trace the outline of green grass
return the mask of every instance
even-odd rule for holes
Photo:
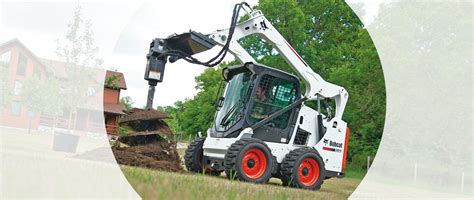
[[[348,178],[338,179],[334,178],[325,181],[321,189],[317,191],[311,191],[286,187],[281,186],[279,179],[272,179],[268,184],[254,184],[229,180],[224,177],[215,177],[199,174],[186,174],[172,173],[132,167],[123,166],[122,170],[130,183],[143,199],[346,199],[352,193],[359,183],[359,179]]]
[[[367,170],[358,168],[347,167],[345,170],[345,176],[346,178],[363,179],[366,174]]]
[[[351,168],[346,168],[346,177],[341,179],[333,178],[325,181],[320,190],[316,191],[311,191],[286,187],[282,186],[279,179],[273,178],[266,184],[254,184],[225,179],[224,173],[219,177],[215,177],[199,174],[184,173],[184,174],[159,171],[134,167],[122,166],[122,170],[128,180],[133,187],[143,199],[277,199],[347,199],[358,185],[365,174],[365,170],[359,170]],[[185,149],[178,149],[178,152],[183,158]]]

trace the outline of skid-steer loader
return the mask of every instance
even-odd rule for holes
[[[151,108],[156,84],[163,81],[165,64],[180,59],[210,67],[218,65],[229,51],[243,64],[236,66],[222,68],[222,77],[226,84],[223,92],[216,102],[217,111],[212,126],[208,129],[206,137],[199,138],[189,144],[185,154],[185,164],[188,171],[217,175],[224,171],[228,178],[257,183],[265,183],[272,177],[281,178],[283,185],[314,190],[319,189],[324,180],[333,177],[343,177],[348,147],[349,130],[342,117],[348,98],[348,93],[344,88],[325,81],[321,76],[314,72],[311,68],[264,16],[261,11],[253,10],[244,2],[235,5],[230,28],[216,31],[207,35],[192,31],[164,38],[157,38],[152,41],[147,58],[145,77],[149,84],[147,107]],[[257,63],[251,55],[239,44],[238,40],[251,35],[257,35],[271,44],[296,72],[297,76]],[[223,47],[218,55],[206,62],[202,62],[192,56],[217,45]],[[237,24],[240,10],[245,10],[249,16],[248,20]],[[318,109],[313,109],[304,104],[312,100]],[[299,77],[304,81],[305,90],[302,94]],[[326,108],[325,114],[321,110],[321,102]],[[335,105],[335,110],[332,109],[331,104]]]

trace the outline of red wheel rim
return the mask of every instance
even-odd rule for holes
[[[302,184],[306,186],[311,186],[316,183],[319,177],[320,171],[319,165],[317,163],[315,159],[311,158],[305,158],[300,164],[298,170],[298,176]]]
[[[252,179],[256,179],[262,177],[266,169],[267,164],[267,160],[263,151],[257,148],[252,148],[245,153],[243,157],[241,165],[244,173],[246,176]]]

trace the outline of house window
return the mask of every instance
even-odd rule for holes
[[[14,101],[13,103],[12,101],[11,108],[11,114],[14,116],[20,116],[21,114],[21,107],[19,102]]]
[[[7,67],[8,67],[10,63],[11,53],[9,50],[8,52],[2,53],[0,56],[0,66]]]
[[[26,73],[27,63],[27,59],[25,55],[24,57],[24,55],[20,53],[19,55],[17,69],[17,75],[22,75],[23,77]]]
[[[22,83],[20,81],[16,80],[15,82],[14,89],[14,94],[18,96],[19,95],[21,94],[22,87]]]

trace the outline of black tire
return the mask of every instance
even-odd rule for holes
[[[319,190],[324,181],[325,177],[325,168],[324,163],[322,158],[316,150],[312,148],[307,147],[303,148],[300,148],[292,151],[286,155],[281,164],[280,169],[281,179],[284,186],[288,185],[291,187],[301,188],[311,190]],[[304,165],[304,167],[300,173],[299,169],[300,165]]]
[[[266,183],[271,177],[273,166],[273,161],[271,152],[267,145],[262,141],[258,139],[254,138],[246,138],[238,141],[231,145],[231,146],[227,151],[225,156],[224,165],[227,178],[234,179],[236,178],[242,181],[250,182],[255,183]],[[243,159],[247,159],[246,163],[242,166]]]
[[[219,176],[220,175],[222,171],[220,171],[214,170],[207,166],[207,165],[203,160],[203,145],[206,138],[204,137],[203,137],[195,139],[192,143],[191,142],[188,146],[185,152],[184,156],[186,169],[191,172],[200,173],[204,173],[215,176]]]

